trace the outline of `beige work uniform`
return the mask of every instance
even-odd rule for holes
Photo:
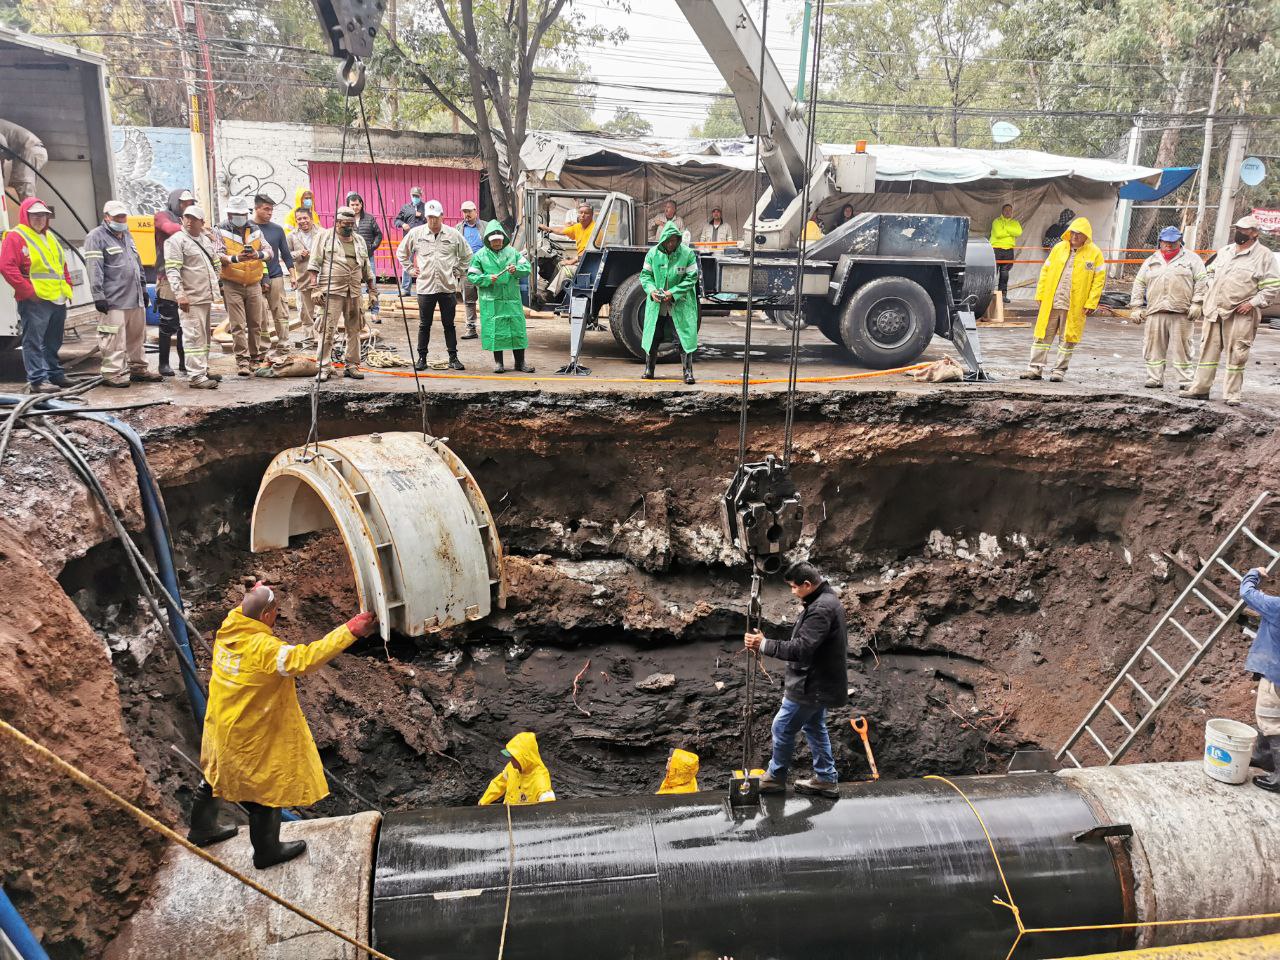
[[[1143,313],[1145,320],[1144,360],[1149,383],[1162,384],[1167,366],[1171,361],[1177,381],[1190,385],[1194,376],[1191,342],[1193,323],[1199,318],[1207,284],[1207,272],[1198,255],[1184,248],[1168,262],[1159,251],[1149,257],[1140,269],[1133,286],[1131,305]]]
[[[417,295],[427,295],[457,292],[470,264],[472,254],[469,245],[458,230],[443,224],[439,232],[434,234],[426,224],[414,228],[403,238],[397,248],[397,257],[406,274],[416,272],[414,291]]]
[[[1259,681],[1255,709],[1255,719],[1260,733],[1265,737],[1273,737],[1280,736],[1280,691],[1272,681],[1262,677]]]
[[[310,231],[294,230],[289,233],[290,252],[294,259],[299,278],[296,290],[301,327],[301,336],[305,341],[315,337],[314,326],[317,305],[314,288],[307,282],[307,266],[312,248],[318,235],[322,232],[321,228],[313,227]]]
[[[1076,343],[1068,343],[1065,338],[1066,319],[1070,304],[1072,276],[1076,253],[1072,250],[1063,268],[1053,299],[1052,306],[1043,338],[1034,340],[1028,368],[1036,374],[1042,374],[1055,337],[1061,337],[1053,372],[1063,374],[1067,371]]]
[[[260,283],[243,284],[223,278],[223,296],[228,318],[229,329],[232,334],[237,365],[241,370],[249,370],[264,358],[259,335],[266,306]]]
[[[178,306],[190,386],[207,380],[211,337],[210,310],[218,289],[217,253],[212,240],[206,235],[193,237],[183,229],[169,237],[164,244],[164,275],[175,299],[184,298],[189,301],[187,306]]]
[[[1271,251],[1256,240],[1243,252],[1234,243],[1222,249],[1208,269],[1209,278],[1203,313],[1205,323],[1195,380],[1188,395],[1207,396],[1214,382],[1223,352],[1227,354],[1224,399],[1236,402],[1240,401],[1248,357],[1261,317],[1261,310],[1270,304],[1280,290],[1280,274]],[[1243,314],[1235,312],[1235,306],[1245,302],[1250,303],[1250,310]]]
[[[263,311],[263,327],[260,334],[260,342],[267,346],[267,356],[269,360],[279,360],[288,355],[290,317],[288,305],[285,296],[285,280],[284,275],[267,280],[266,307]]]
[[[322,370],[331,368],[334,336],[339,320],[343,323],[346,336],[344,364],[358,365],[360,360],[360,333],[362,325],[362,296],[372,279],[369,257],[363,239],[356,234],[345,240],[326,228],[314,245],[308,272],[315,274],[316,289],[324,309],[320,333],[317,359]]]

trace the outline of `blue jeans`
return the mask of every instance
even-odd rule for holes
[[[824,707],[804,705],[784,698],[772,725],[773,751],[767,774],[771,780],[784,781],[791,764],[797,732],[804,731],[811,752],[814,772],[817,778],[824,781],[835,782],[837,777],[830,741],[826,725]]]
[[[38,298],[18,301],[17,307],[22,326],[22,352],[27,381],[31,386],[63,379],[64,373],[58,359],[58,353],[63,343],[65,322],[67,311],[66,306]]]
[[[403,294],[407,296],[412,294],[413,290],[413,285],[416,279],[406,270],[401,276],[401,290]]]

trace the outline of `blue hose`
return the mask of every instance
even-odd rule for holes
[[[20,960],[49,960],[48,955],[7,896],[2,888],[0,888],[0,934],[3,934],[17,951]]]

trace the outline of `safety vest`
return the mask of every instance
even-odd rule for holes
[[[57,239],[50,231],[40,234],[27,225],[21,224],[15,228],[26,241],[31,262],[30,280],[38,298],[59,304],[64,298],[69,301],[72,297],[72,288],[65,278],[65,267],[62,248]]]
[[[221,278],[246,286],[260,282],[265,274],[265,265],[261,260],[241,263],[223,264],[221,268]],[[247,242],[242,232],[219,227],[218,232],[227,255],[237,255],[250,251],[259,252],[263,246],[262,236],[250,227],[249,234],[253,239]]]

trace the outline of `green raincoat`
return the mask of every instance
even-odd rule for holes
[[[518,278],[528,276],[532,269],[524,255],[511,246],[508,234],[498,221],[492,220],[484,230],[484,246],[473,254],[466,279],[478,288],[481,329],[481,346],[485,351],[524,350],[528,344],[525,317]],[[488,239],[496,233],[503,236],[507,243],[501,251],[495,252],[488,246]],[[504,273],[510,264],[516,267],[515,274]]]
[[[690,247],[682,243],[670,254],[661,249],[662,243],[671,235],[680,236],[682,231],[672,221],[668,221],[660,232],[657,244],[648,251],[640,278],[646,294],[665,289],[675,297],[670,306],[671,318],[683,351],[690,354],[698,348],[698,311],[697,294],[698,272],[697,256]],[[651,348],[657,329],[661,305],[650,296],[646,298],[642,346],[646,352]]]

